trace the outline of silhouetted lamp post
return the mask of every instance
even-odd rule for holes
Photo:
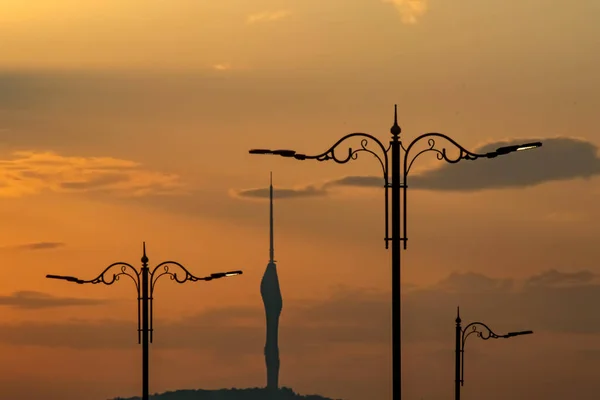
[[[142,343],[142,400],[149,400],[149,345],[152,341],[153,331],[153,311],[152,307],[155,284],[159,278],[166,275],[178,283],[202,281],[209,281],[220,278],[241,275],[243,271],[218,272],[205,277],[197,277],[193,275],[180,263],[172,261],[166,261],[159,264],[150,271],[144,242],[143,247],[142,266],[139,271],[129,263],[117,262],[110,265],[97,277],[91,280],[84,280],[70,276],[46,275],[46,278],[64,280],[80,284],[86,283],[111,285],[123,275],[131,278],[135,285],[138,296],[138,343]],[[183,275],[179,275],[175,272],[170,272],[170,265],[182,269]],[[118,268],[118,271],[109,272],[112,268]]]
[[[468,324],[465,328],[461,328],[461,318],[457,309],[456,328],[455,368],[455,400],[460,400],[460,390],[464,383],[464,347],[466,340],[471,334],[475,334],[483,340],[503,338],[509,338],[522,335],[532,334],[534,331],[526,331],[510,332],[504,335],[498,335],[491,330],[486,324],[479,322],[473,322]],[[478,330],[482,328],[484,330]]]
[[[450,163],[456,163],[462,160],[475,160],[479,158],[492,158],[518,151],[536,148],[543,145],[539,142],[502,147],[484,154],[478,154],[468,151],[446,135],[438,133],[425,133],[414,139],[408,146],[404,147],[400,138],[401,129],[397,122],[397,110],[395,105],[394,124],[391,129],[392,136],[388,147],[375,137],[366,133],[351,133],[341,138],[336,143],[323,153],[316,155],[308,155],[289,150],[252,149],[249,154],[269,154],[292,158],[299,160],[312,160],[323,161],[332,160],[342,165],[357,158],[359,152],[366,152],[372,154],[379,162],[382,168],[385,193],[385,245],[388,249],[388,242],[392,241],[392,332],[393,340],[392,344],[393,360],[393,400],[401,400],[401,352],[400,326],[401,322],[400,307],[400,243],[403,242],[405,250],[407,243],[407,176],[414,161],[422,154],[430,151],[434,152],[439,160],[444,160]],[[335,151],[337,147],[349,138],[361,138],[360,147],[355,149],[349,146],[347,155],[338,156]],[[458,150],[458,154],[454,157],[449,156],[445,147],[437,148],[435,140],[439,138],[445,140]],[[428,147],[409,157],[412,147],[426,138]],[[388,227],[389,191],[391,187],[391,215],[392,235],[390,238]],[[375,150],[368,148],[369,139],[375,143]],[[401,151],[404,151],[401,170]],[[400,194],[401,188],[403,190],[402,203]],[[391,183],[389,167],[391,161]]]

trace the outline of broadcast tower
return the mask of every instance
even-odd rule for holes
[[[267,391],[274,394],[278,392],[279,382],[279,370],[280,366],[278,342],[278,336],[279,320],[282,308],[282,299],[274,256],[274,240],[273,227],[274,223],[273,212],[273,197],[272,174],[271,172],[270,189],[270,259],[261,282],[261,294],[265,308],[266,320],[266,342],[264,350],[267,373]]]

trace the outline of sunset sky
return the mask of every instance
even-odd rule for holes
[[[247,154],[250,148],[291,148],[307,154],[321,153],[348,132],[368,132],[388,142],[395,103],[405,145],[424,132],[444,132],[468,149],[485,151],[512,142],[544,141],[542,149],[451,165],[424,154],[415,164],[408,182],[408,249],[402,253],[403,391],[405,400],[451,400],[454,382],[454,319],[459,305],[464,323],[480,320],[499,333],[532,329],[536,334],[507,340],[468,339],[465,361],[464,399],[597,399],[600,388],[600,245],[600,165],[598,121],[600,106],[600,1],[572,1],[432,0],[0,0],[0,256],[0,399],[103,400],[114,397],[141,395],[141,347],[137,344],[136,293],[126,279],[112,286],[82,285],[44,279],[48,273],[92,279],[112,262],[123,261],[139,266],[143,240],[152,266],[175,259],[197,275],[243,268],[243,277],[179,285],[166,279],[157,284],[150,372],[150,393],[187,388],[264,387],[264,312],[258,286],[268,260],[268,203],[264,195],[272,170],[275,189],[275,252],[284,304],[280,324],[280,384],[298,392],[351,400],[383,400],[391,398],[391,253],[384,248],[384,207],[379,165],[368,153],[345,165]]]

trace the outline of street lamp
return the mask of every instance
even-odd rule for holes
[[[357,158],[360,152],[367,152],[374,156],[379,162],[383,171],[385,198],[385,248],[392,241],[392,322],[393,382],[393,400],[401,400],[401,336],[400,327],[401,323],[400,296],[400,243],[402,242],[405,250],[407,245],[407,176],[413,163],[420,155],[430,151],[434,152],[439,160],[444,160],[450,163],[456,163],[462,160],[474,160],[480,158],[492,158],[518,151],[542,147],[541,142],[501,147],[494,151],[483,154],[478,154],[468,151],[447,135],[438,133],[425,133],[414,139],[408,146],[404,147],[400,138],[401,129],[397,122],[397,109],[395,105],[394,124],[390,131],[392,135],[388,148],[376,137],[366,133],[351,133],[339,139],[336,143],[323,153],[316,155],[308,155],[289,150],[254,149],[249,151],[250,154],[269,154],[301,160],[313,159],[319,161],[332,160],[342,165]],[[360,148],[349,147],[347,156],[338,156],[335,151],[338,146],[349,138],[361,138]],[[458,150],[458,154],[454,157],[449,156],[445,147],[436,148],[436,141],[439,138],[447,141]],[[427,138],[427,147],[409,158],[410,152],[414,145]],[[389,193],[391,187],[391,237],[389,237],[388,223]],[[369,140],[373,141],[376,146],[375,150],[368,148]],[[401,154],[404,150],[403,167],[401,172]],[[400,193],[403,189],[402,208],[402,219]],[[391,162],[391,183],[389,167]]]
[[[86,283],[111,285],[123,275],[132,279],[136,287],[138,298],[138,343],[142,343],[142,400],[149,400],[149,345],[153,338],[153,295],[156,282],[161,277],[166,275],[176,282],[181,284],[187,281],[209,281],[230,276],[241,275],[243,271],[218,272],[205,277],[197,277],[193,275],[180,263],[172,261],[166,261],[159,264],[150,271],[144,241],[143,246],[142,266],[139,271],[129,263],[117,262],[110,265],[97,277],[91,280],[83,280],[72,276],[46,275],[46,278],[64,280],[80,284]],[[171,272],[170,266],[178,267],[183,271],[183,275],[179,275],[175,272]],[[113,267],[118,267],[118,271],[109,272]]]
[[[464,383],[464,347],[466,340],[471,334],[475,334],[483,340],[503,338],[509,338],[522,335],[533,334],[533,331],[526,331],[510,332],[504,335],[498,335],[491,330],[486,324],[479,322],[473,322],[468,324],[465,328],[461,328],[461,319],[457,308],[456,329],[455,367],[455,400],[460,400],[460,390]],[[477,330],[482,327],[484,331]]]

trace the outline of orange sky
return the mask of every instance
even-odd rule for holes
[[[597,237],[600,233],[597,111],[600,106],[598,2],[587,0],[557,6],[540,0],[505,1],[311,0],[219,1],[59,0],[10,0],[0,3],[0,219],[0,252],[3,262],[0,296],[1,399],[95,399],[139,395],[141,350],[137,344],[135,290],[127,280],[110,287],[71,284],[43,279],[47,273],[93,278],[113,261],[140,262],[142,241],[146,241],[151,265],[173,259],[199,275],[242,268],[244,276],[206,283],[158,283],[155,306],[155,340],[151,349],[151,393],[186,388],[254,387],[264,385],[264,315],[258,286],[268,258],[268,206],[263,198],[248,198],[253,189],[265,188],[273,170],[276,195],[275,249],[284,302],[281,324],[281,384],[304,394],[314,393],[347,400],[390,399],[390,253],[383,248],[383,201],[380,188],[335,185],[337,180],[349,176],[379,176],[378,164],[365,155],[346,165],[248,155],[249,148],[292,148],[309,154],[322,152],[345,134],[362,130],[387,141],[395,103],[405,144],[423,132],[444,132],[472,151],[504,141],[544,140],[543,149],[446,167],[431,155],[420,158],[409,180],[409,248],[402,255],[405,400],[450,399],[453,385],[453,334],[456,306],[460,304],[464,322],[480,319],[499,331],[533,329],[536,335],[507,341],[468,341],[464,397],[528,399],[597,398],[600,325],[593,306],[600,298]]]

